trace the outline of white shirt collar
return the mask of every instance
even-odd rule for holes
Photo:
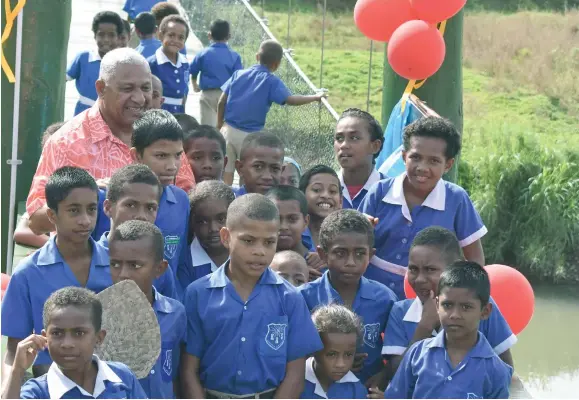
[[[211,264],[211,272],[215,272],[218,268],[208,255],[205,250],[201,245],[198,239],[195,237],[190,245],[190,249],[192,261],[192,267],[194,268],[203,265],[207,264]]]
[[[305,379],[311,383],[315,384],[315,388],[314,393],[319,396],[327,399],[327,395],[314,372],[313,365],[314,358],[310,356],[310,358],[306,360]],[[358,382],[359,380],[355,375],[350,370],[343,378],[335,383],[341,383]]]
[[[177,68],[179,68],[182,64],[183,63],[187,63],[187,59],[182,53],[178,53],[177,64],[173,64],[171,60],[169,60],[167,56],[165,54],[162,49],[162,47],[159,47],[156,51],[155,53],[157,64],[162,65],[160,64],[169,63]]]
[[[394,181],[391,187],[382,200],[383,201],[390,204],[401,205],[402,207],[402,214],[408,221],[412,221],[409,209],[404,195],[403,184],[407,176],[405,172],[394,179]],[[445,210],[446,190],[443,179],[440,179],[434,188],[423,202],[422,205],[436,210],[443,211]]]
[[[88,61],[88,62],[101,61],[101,57],[98,51],[99,50],[93,50],[89,52]]]
[[[368,179],[360,191],[365,190],[369,190],[371,186],[382,179],[381,174],[374,168]],[[338,175],[342,187],[343,197],[352,205],[352,200],[350,196],[349,192],[343,178],[343,169],[341,169]],[[357,193],[355,197],[359,194]]]
[[[88,393],[81,387],[64,375],[57,365],[53,362],[47,374],[47,383],[50,399],[61,399],[63,395],[72,389],[77,387],[83,395],[96,398],[106,390],[105,381],[116,383],[122,383],[121,379],[107,364],[107,363],[101,360],[95,355],[93,355],[93,360],[97,362],[98,371],[95,382],[94,390],[93,394]]]
[[[423,309],[423,305],[418,297],[416,297],[407,311],[403,318],[403,321],[407,322],[420,323]],[[436,330],[432,330],[432,336],[436,336],[438,332]]]

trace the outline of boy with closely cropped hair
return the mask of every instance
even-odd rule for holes
[[[146,58],[151,57],[160,46],[161,48],[161,42],[156,38],[157,28],[156,20],[152,13],[148,12],[143,12],[138,14],[134,21],[135,31],[140,40],[139,45],[134,49]]]
[[[226,142],[222,135],[215,127],[207,125],[201,125],[189,131],[185,131],[184,144],[184,151],[188,159],[196,181],[197,182],[208,180],[217,180],[221,181],[223,176],[223,171],[228,162],[226,155]]]

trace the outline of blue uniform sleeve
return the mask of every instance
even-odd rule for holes
[[[154,280],[154,285],[158,292],[165,296],[176,300],[180,300],[176,287],[174,274],[170,266],[168,266],[166,271],[158,278]]]
[[[127,393],[127,398],[134,399],[148,399],[147,395],[142,387],[140,383],[132,371],[127,367],[128,375],[127,373],[128,382],[123,382],[127,385],[129,393]]]
[[[388,356],[395,355],[403,355],[409,344],[410,338],[407,337],[404,327],[403,314],[403,310],[399,305],[395,304],[389,316],[384,334],[384,342],[382,350],[382,355]]]
[[[67,80],[75,80],[79,78],[80,77],[81,69],[81,59],[84,53],[82,52],[78,53],[68,67],[66,72],[66,76]]]
[[[43,381],[44,385],[41,384],[38,379],[30,379],[23,384],[21,388],[20,397],[22,399],[46,399],[50,397],[48,391],[48,387],[45,380]]]
[[[235,53],[235,61],[232,70],[232,72],[243,69],[242,61],[240,55],[237,53]]]
[[[366,195],[358,207],[358,211],[365,214],[369,215],[373,217],[378,217],[378,206],[382,200],[384,196],[382,192],[382,186],[380,182],[378,182],[371,186]]]
[[[126,1],[123,7],[123,11],[127,12],[130,16],[130,14],[132,7],[132,0],[126,0]]]
[[[416,377],[413,372],[412,361],[417,350],[418,346],[421,342],[418,342],[405,354],[401,363],[397,371],[385,392],[385,399],[410,399],[412,398],[416,381]]]
[[[198,54],[197,54],[190,65],[190,75],[193,77],[197,77],[201,69],[203,52],[202,52]]]
[[[180,257],[179,262],[176,273],[176,285],[179,299],[183,301],[186,290],[190,283],[194,281],[194,276],[192,264],[192,259],[189,245],[187,242],[187,246],[182,246],[182,253]]]
[[[458,194],[461,196],[457,211],[454,228],[461,247],[465,247],[475,242],[483,237],[488,232],[480,216],[474,207],[471,200],[466,192],[462,188]]]
[[[284,105],[286,102],[288,97],[292,94],[282,80],[275,76],[272,76],[273,82],[270,88],[270,99],[269,97],[270,102],[279,104],[280,105]]]
[[[287,357],[288,362],[305,357],[314,353],[323,348],[320,336],[312,321],[310,312],[302,295],[296,292],[293,292],[287,295],[294,302],[293,309],[291,309],[289,317]]]
[[[231,87],[232,82],[236,75],[235,73],[234,73],[231,78],[226,81],[221,87],[221,89],[225,94],[229,95]]]
[[[516,337],[513,333],[497,305],[491,297],[490,302],[492,305],[492,310],[488,320],[482,321],[479,328],[497,355],[499,355],[510,349],[517,341]]]
[[[487,393],[483,393],[483,398],[488,399],[509,399],[509,390],[513,372],[512,368],[498,359],[497,362],[503,364],[499,367],[491,369],[491,386]]]
[[[31,302],[29,282],[23,271],[24,264],[20,266],[11,278],[1,305],[1,335],[17,339],[24,339],[32,333],[34,328],[33,311]],[[29,258],[22,262],[27,262]]]
[[[198,293],[195,286],[193,285],[187,288],[184,298],[184,304],[187,317],[186,348],[186,352],[200,359],[203,357],[205,349],[204,346],[205,341],[202,323],[198,310]]]

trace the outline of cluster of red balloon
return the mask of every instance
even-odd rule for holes
[[[354,20],[359,30],[366,36],[374,41],[388,42],[388,60],[393,70],[405,79],[414,80],[420,80],[428,78],[438,71],[444,60],[446,49],[444,39],[437,28],[437,24],[450,18],[459,12],[466,5],[466,0],[358,0],[354,10]]]
[[[3,299],[4,295],[8,285],[10,278],[7,274],[2,273],[1,276],[1,285],[0,300]]]
[[[491,286],[491,296],[495,302],[514,334],[518,335],[524,330],[532,318],[533,315],[535,302],[534,293],[531,285],[524,275],[517,270],[508,266],[495,264],[486,266],[485,269],[488,273]],[[408,275],[406,275],[404,282],[404,290],[407,298],[415,298],[416,294],[408,282]]]

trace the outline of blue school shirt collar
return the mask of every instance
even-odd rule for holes
[[[477,342],[467,355],[467,357],[472,358],[491,358],[496,356],[496,354],[482,334],[478,331],[478,337]],[[429,349],[439,348],[446,349],[445,340],[445,331],[441,330],[432,340],[426,342],[425,347]]]
[[[45,246],[40,249],[37,261],[37,266],[47,266],[65,262],[60,253],[56,244],[56,234],[49,239],[49,240]],[[89,241],[92,248],[92,262],[94,265],[103,266],[109,265],[109,259],[108,254],[105,249],[97,245],[93,238],[89,236]]]
[[[315,385],[314,394],[327,399],[327,395],[314,372],[313,363],[314,359],[315,358],[311,357],[306,360],[305,379],[311,383]],[[345,376],[338,381],[334,382],[338,384],[345,383],[359,382],[359,380],[353,372],[349,371]]]
[[[177,68],[181,67],[182,64],[187,63],[187,59],[182,53],[178,53],[177,64],[173,64],[171,60],[169,60],[167,56],[165,54],[162,49],[162,47],[158,48],[155,53],[156,60],[158,65],[163,65],[161,64],[169,63],[175,67]]]
[[[90,62],[101,61],[101,57],[98,51],[99,50],[93,50],[89,52],[88,59],[89,64]]]
[[[198,267],[202,265],[211,264],[211,272],[215,272],[218,268],[208,255],[205,250],[201,245],[198,239],[195,237],[190,245],[190,249],[192,261],[192,268]]]
[[[382,200],[383,202],[396,205],[401,205],[403,215],[408,221],[412,221],[412,220],[404,194],[403,187],[403,183],[407,176],[405,172],[394,179],[391,187]],[[422,204],[422,206],[428,207],[435,210],[441,211],[445,211],[446,195],[446,188],[443,179],[440,179]]]
[[[368,191],[375,183],[379,182],[382,178],[379,172],[374,168],[368,179],[362,188],[356,195],[355,197],[364,190]],[[353,203],[353,199],[350,198],[349,192],[343,178],[343,169],[341,169],[338,175],[339,179],[342,189],[343,197],[351,204]]]
[[[93,360],[97,362],[98,371],[95,382],[94,390],[93,394],[88,393],[81,387],[64,375],[57,365],[53,362],[50,367],[46,377],[48,391],[51,399],[60,399],[68,392],[76,387],[78,388],[82,395],[98,398],[106,389],[105,381],[113,383],[123,383],[122,379],[103,361],[99,359],[96,355],[93,355]]]
[[[219,48],[229,48],[229,47],[227,43],[219,42],[215,42],[211,44],[210,47]]]
[[[158,42],[160,43],[160,41],[158,39],[154,38],[150,38],[146,39],[141,39],[139,44],[145,46],[150,44],[154,44]]]
[[[376,294],[373,288],[369,283],[369,280],[363,276],[361,276],[358,289],[355,297],[358,297],[366,299],[372,300],[376,299]],[[341,297],[335,288],[331,285],[329,274],[329,270],[327,270],[320,279],[326,293],[331,293],[333,298],[337,298],[341,299]],[[356,299],[354,301],[356,304]]]
[[[163,188],[163,192],[161,198],[161,202],[164,200],[171,203],[177,203],[177,200],[172,185],[168,185]]]
[[[271,72],[267,66],[260,64],[256,64],[249,68],[256,70],[256,71],[265,72],[269,74],[271,74]]]
[[[220,267],[213,273],[209,277],[206,287],[209,288],[219,288],[226,287],[230,281],[225,272],[229,265],[230,261],[228,260]],[[283,279],[277,274],[271,271],[268,266],[262,274],[257,284],[260,285],[279,285],[283,284]]]
[[[153,298],[154,300],[152,306],[153,309],[156,313],[159,312],[166,314],[170,314],[176,312],[177,310],[173,303],[170,302],[167,297],[160,294],[153,286]]]

